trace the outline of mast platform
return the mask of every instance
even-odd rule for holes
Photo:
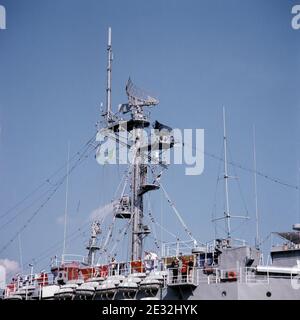
[[[146,185],[141,185],[141,186],[138,193],[140,195],[145,194],[147,192],[157,190],[160,188],[159,185],[153,184],[144,184]]]
[[[114,123],[106,128],[113,131],[114,132],[127,131],[129,132],[137,128],[147,128],[150,126],[150,122],[145,119],[131,119],[127,121],[126,120],[122,120],[118,122]]]

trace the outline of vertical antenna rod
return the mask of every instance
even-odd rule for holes
[[[21,272],[23,275],[23,256],[22,252],[21,237],[21,233],[18,234],[19,251],[20,267]]]
[[[70,142],[68,142],[68,150],[67,163],[66,182],[66,186],[65,203],[64,222],[64,231],[63,248],[62,259],[62,263],[64,263],[64,258],[66,247],[66,243],[67,225],[67,221],[68,203],[68,198],[69,180],[69,169],[70,151]]]
[[[224,171],[225,191],[225,195],[226,205],[224,214],[226,219],[226,224],[227,238],[231,238],[231,230],[230,221],[231,215],[230,217],[229,200],[228,181],[229,175],[228,177],[227,156],[227,145],[226,128],[225,111],[225,107],[223,107],[223,131],[224,151]]]
[[[113,58],[112,54],[111,35],[111,27],[109,27],[108,32],[108,43],[107,50],[108,54],[107,71],[107,80],[106,99],[106,121],[109,122],[111,121],[111,83],[112,63]]]
[[[255,205],[256,223],[256,237],[255,242],[256,248],[259,248],[260,239],[259,234],[259,220],[258,205],[257,186],[257,173],[256,154],[256,136],[255,125],[253,125],[253,152],[254,170],[254,183],[255,201]]]

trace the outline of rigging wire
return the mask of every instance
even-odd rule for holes
[[[112,254],[115,250],[118,244],[119,244],[123,237],[125,237],[127,233],[128,229],[130,225],[130,223],[129,223],[126,225],[121,229],[120,229],[118,233],[119,233],[119,237],[116,239],[114,244],[110,251],[109,256],[113,255]]]
[[[51,184],[51,188],[50,188],[47,190],[40,196],[34,200],[31,204],[24,208],[20,211],[8,221],[3,225],[0,228],[0,230],[8,224],[15,220],[18,216],[29,208],[39,200],[43,198],[43,196],[49,193],[54,189],[52,188],[56,186],[60,183],[59,182],[55,182],[57,183]],[[82,153],[81,157],[83,155]],[[88,150],[84,151],[85,152]]]
[[[269,174],[264,173],[260,171],[249,168],[231,160],[232,161],[227,161],[228,164],[232,166],[251,173],[255,173],[260,176],[275,183],[291,188],[298,190],[300,190],[300,186],[299,185],[295,185],[284,181],[278,178],[270,176]],[[195,147],[191,146],[193,150],[196,150],[203,153],[203,154],[212,158],[216,160],[223,161],[224,163],[224,158],[216,155],[207,151],[199,150]],[[129,148],[130,146],[123,141],[122,142],[119,135],[117,139],[111,136],[109,137],[113,139],[116,141],[125,145]],[[155,161],[156,160],[150,157],[149,156],[149,160],[153,160]],[[182,145],[184,145],[183,142]]]
[[[251,169],[244,166],[238,163],[232,161],[228,161],[228,164],[232,166],[251,173],[255,173],[260,176],[275,183],[297,190],[299,190],[299,186],[295,185],[285,182],[278,178],[275,178],[267,174],[263,173],[259,171],[254,171],[254,169]],[[213,154],[206,152],[204,152],[204,154],[212,158],[223,161],[224,163],[224,159],[218,157]]]
[[[59,240],[43,251],[38,255],[29,259],[24,263],[20,266],[22,270],[26,265],[27,267],[29,263],[33,261],[37,264],[49,257],[49,254],[58,250],[62,245],[61,241]],[[88,221],[68,235],[66,243],[76,240],[82,233],[86,232],[87,227],[89,227],[90,221]],[[15,272],[11,272],[7,274],[9,275],[13,275],[14,273]],[[83,229],[84,231],[80,233],[77,235],[78,232],[82,231]]]
[[[162,230],[164,231],[173,237],[178,241],[181,241],[181,239],[175,234],[171,232],[161,225],[156,221],[154,223]],[[166,242],[161,240],[160,240],[161,243]]]
[[[32,221],[40,212],[52,198],[65,181],[67,175],[65,174],[60,180],[57,184],[56,186],[47,198],[42,203],[38,208],[38,209],[34,211],[32,215],[28,218],[26,222],[16,233],[0,250],[0,254],[8,248],[18,236],[21,233],[25,230]],[[77,160],[74,165],[70,168],[69,173],[70,174],[72,173],[74,169],[82,163],[90,155],[91,151],[94,151],[94,147],[87,155],[82,154]]]
[[[52,188],[48,190],[47,190],[41,194],[38,198],[34,199],[29,205],[19,211],[7,221],[1,225],[0,226],[0,230],[1,230],[18,218],[20,215],[31,207],[39,200],[44,198],[49,192]]]
[[[184,229],[191,239],[192,240],[196,243],[197,243],[197,240],[193,237],[192,233],[187,226],[181,216],[174,204],[171,200],[168,194],[165,189],[160,182],[160,186],[168,202],[172,208],[175,213],[177,217]]]
[[[237,168],[233,167],[234,173],[236,178],[239,191],[244,207],[246,214],[247,218],[249,215],[249,213],[246,202],[242,189],[240,182],[238,178],[237,171],[236,173],[236,169]],[[231,150],[229,144],[228,145],[228,149],[230,158],[232,159],[232,155]]]
[[[148,213],[149,219],[153,227],[153,231],[155,240],[154,243],[157,249],[159,250],[160,248],[158,243],[157,234],[155,226],[155,220],[153,214],[152,216],[152,211],[150,197],[147,193]]]
[[[247,205],[243,192],[236,170],[236,169],[233,165],[233,169],[237,182],[238,188],[242,202],[243,202],[244,209],[246,213],[245,218],[242,222],[240,222],[234,229],[233,227],[232,233],[233,233],[238,230],[248,222],[247,220],[249,217],[249,212],[247,206]],[[228,146],[229,155],[232,161],[232,159],[233,159],[229,143],[227,146]]]
[[[257,170],[252,169],[245,166],[236,162],[231,161],[227,161],[228,164],[232,166],[248,172],[253,174],[254,173],[264,178],[273,182],[292,189],[299,190],[300,186],[299,185],[295,185],[284,181],[278,178],[274,177],[270,175]],[[197,149],[197,148],[191,145],[190,145],[192,149],[212,158],[216,160],[219,160],[224,162],[224,158],[216,155],[212,153]],[[184,145],[183,142],[182,145]]]
[[[0,226],[0,230],[1,230],[16,219],[19,216],[24,212],[31,207],[49,193],[50,193],[53,191],[53,187],[57,186],[58,182],[55,183],[50,185],[52,186],[44,192],[38,197],[32,201],[29,205],[22,209],[15,215],[10,219]],[[87,149],[82,152],[82,154],[81,154],[77,152],[77,155],[81,156],[85,154],[83,153],[86,153],[90,147],[90,145]]]
[[[57,169],[47,178],[40,184],[28,194],[14,205],[10,208],[0,215],[0,219],[1,219],[6,216],[17,208],[23,203],[27,200],[46,185],[49,184],[53,186],[51,183],[52,178],[54,177],[60,172],[67,166],[68,162],[65,162],[64,164]],[[77,152],[73,154],[74,155],[70,158],[70,162],[73,161],[76,156],[80,155],[82,149],[83,149],[87,146],[89,146],[96,136],[96,134],[94,134],[87,142],[83,144]]]

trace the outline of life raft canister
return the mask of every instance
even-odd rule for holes
[[[227,274],[227,278],[231,280],[233,280],[237,279],[237,273],[234,271],[228,271]]]

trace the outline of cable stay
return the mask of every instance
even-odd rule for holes
[[[56,170],[47,178],[39,185],[13,206],[0,215],[0,219],[4,218],[5,217],[29,199],[45,186],[50,185],[52,189],[56,185],[51,182],[51,180],[69,164],[66,161],[63,165]],[[81,146],[79,150],[70,157],[70,164],[76,157],[81,155],[81,153],[85,153],[86,151],[85,149],[91,148],[90,147],[91,142],[95,139],[96,135],[94,134],[88,141]],[[35,202],[41,198],[42,197],[38,197],[36,201],[32,202],[33,205]],[[46,195],[46,193],[51,191],[51,189],[48,189],[45,193]],[[23,212],[24,210],[25,209],[20,210]]]
[[[117,246],[120,242],[122,238],[126,235],[129,228],[130,227],[132,218],[128,221],[128,222],[119,232],[119,237],[115,240],[115,244],[113,246],[110,251],[110,257],[113,251],[114,252]]]
[[[152,224],[153,228],[152,228],[154,236],[155,241],[154,242],[155,245],[158,250],[160,249],[160,247],[158,243],[158,239],[156,230],[155,225],[155,220],[152,214],[152,210],[151,205],[150,198],[149,194],[147,194],[148,210],[147,210],[148,212],[148,216],[151,224]]]
[[[7,221],[1,225],[0,226],[0,230],[4,229],[5,227],[14,221],[23,213],[30,208],[38,201],[44,198],[52,189],[52,188],[42,193],[42,195],[41,195],[33,201],[27,206],[21,210],[17,212],[17,214],[13,216]]]
[[[165,189],[160,182],[160,186],[168,202],[175,213],[179,221],[191,239],[193,241],[194,241],[195,246],[197,245],[197,241],[193,236],[191,232],[188,228],[174,204],[171,200],[168,194]]]
[[[49,195],[46,199],[33,213],[27,220],[26,222],[16,233],[0,250],[0,254],[8,248],[18,236],[21,233],[29,226],[32,221],[41,211],[46,205],[53,197],[66,180],[67,176],[66,174],[65,174],[56,185],[56,186]],[[78,167],[83,161],[87,159],[87,157],[94,151],[94,147],[88,154],[89,155],[81,155],[81,157],[76,160],[75,164],[71,167],[69,171],[69,176],[74,170],[74,169]]]
[[[236,162],[230,161],[226,162],[232,166],[253,174],[254,173],[268,180],[286,187],[297,190],[300,190],[300,186],[291,184],[281,180],[281,179],[273,177],[267,174],[260,171],[255,171],[255,170],[242,165]],[[203,154],[212,158],[216,160],[224,162],[224,158],[209,152],[201,150],[189,144],[185,143],[185,145],[189,145],[193,150]],[[184,146],[183,142],[181,146]]]
[[[21,266],[21,268],[28,267],[29,262],[35,261],[36,265],[47,258],[49,258],[49,254],[50,254],[55,252],[62,247],[62,244],[60,239],[38,255],[29,259],[24,263]],[[86,229],[89,227],[90,221],[88,221],[68,235],[66,239],[67,244],[68,243],[75,240],[86,232],[85,228]],[[13,271],[9,273],[8,272],[8,277],[12,276],[15,272]],[[81,232],[78,234],[76,233]]]
[[[148,196],[149,206],[151,211],[148,212],[149,217],[151,222],[167,233],[171,236],[175,238],[178,241],[180,241],[180,238],[176,235],[168,230],[158,223],[154,217],[151,212],[152,211],[151,206],[150,200],[149,198],[149,194]],[[155,236],[157,239],[158,241],[157,235],[157,233]]]

